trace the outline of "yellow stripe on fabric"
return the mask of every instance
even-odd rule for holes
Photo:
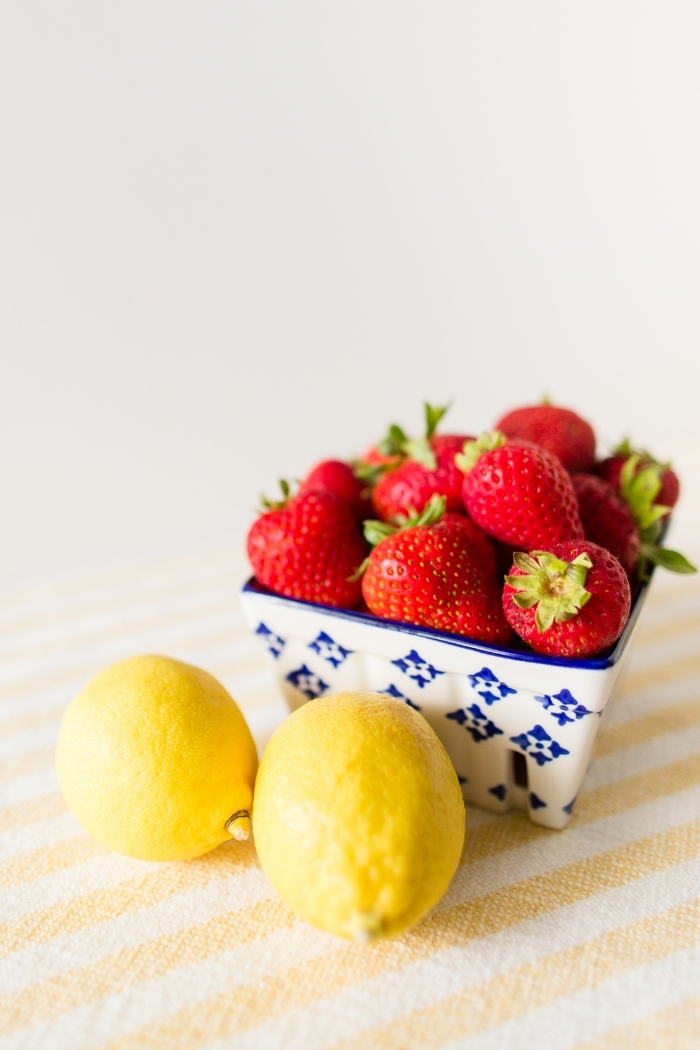
[[[660,663],[628,672],[622,677],[619,685],[615,692],[615,699],[619,700],[640,690],[647,690],[652,687],[666,685],[677,680],[700,672],[700,653],[696,652],[688,656],[670,658]]]
[[[135,1033],[107,1044],[110,1050],[166,1046],[175,1050],[192,1050],[254,1027],[273,1017],[333,995],[353,985],[405,967],[440,952],[498,932],[684,862],[700,855],[700,821],[696,821],[557,869],[443,910],[433,911],[415,927],[397,939],[364,946],[350,944],[269,977],[185,1009],[164,1022],[152,1024]],[[42,985],[26,1008],[42,1009]]]
[[[602,818],[613,816],[690,788],[700,783],[700,753],[692,756],[583,793],[579,796],[569,828],[585,825]],[[522,846],[541,838],[557,836],[560,832],[540,827],[532,823],[523,812],[506,813],[496,824],[482,825],[470,833],[468,828],[462,856],[462,862],[472,863],[506,850]]]
[[[596,758],[648,742],[657,737],[692,727],[700,723],[700,700],[696,699],[662,707],[641,718],[628,721],[604,728],[597,739],[594,754]]]
[[[16,805],[0,809],[0,833],[16,827],[29,825],[43,819],[56,816],[67,811],[67,807],[61,793],[53,792],[44,796],[28,799]]]
[[[23,854],[0,863],[0,887],[5,888],[44,877],[58,871],[75,866],[100,855],[108,855],[109,851],[88,837],[81,836],[64,840],[52,845]]]
[[[659,914],[621,927],[569,949],[551,954],[457,993],[430,1007],[414,1011],[353,1038],[334,1044],[333,1050],[435,1050],[450,1040],[468,1037],[531,1013],[562,997],[571,995],[585,988],[596,988],[617,975],[664,958],[674,953],[700,944],[700,900],[695,900]]]
[[[632,1047],[636,1050],[658,1050],[663,1047],[672,1050],[696,1050],[700,1045],[700,997],[693,997],[631,1023],[617,1028],[597,1038],[577,1045],[576,1050],[628,1050]]]
[[[672,577],[665,576],[664,583],[659,586],[653,583],[650,590],[647,604],[652,608],[661,608],[671,602],[677,601],[679,597],[691,599],[697,596],[696,592],[700,589],[700,576]],[[690,554],[689,556],[693,561],[697,560],[697,554]]]
[[[25,715],[0,722],[0,738],[11,736],[42,727],[53,723],[58,724],[65,710],[66,704],[36,711]]]
[[[66,627],[72,621],[87,619],[106,613],[115,613],[125,609],[137,610],[142,606],[173,602],[179,597],[205,593],[212,589],[229,588],[235,597],[234,588],[243,580],[240,572],[227,568],[217,571],[213,569],[204,576],[194,580],[190,579],[173,584],[171,579],[152,589],[128,592],[120,596],[102,597],[73,606],[57,605],[52,609],[29,613],[21,619],[17,617],[3,627],[3,637],[26,634],[52,626]],[[234,600],[229,606],[240,616],[240,612]]]
[[[13,996],[0,996],[0,1035],[25,1027],[43,1018],[51,1018],[86,1003],[119,993],[131,985],[159,977],[176,967],[182,967],[264,937],[271,931],[292,927],[298,921],[277,897],[270,897],[247,906],[211,918],[205,922],[143,944],[125,949],[88,967],[36,984]]]
[[[149,578],[165,577],[170,578],[173,570],[182,573],[189,573],[191,568],[199,563],[203,565],[225,561],[231,569],[234,565],[244,570],[247,563],[240,545],[227,545],[221,548],[185,555],[178,555],[155,562],[151,561],[121,568],[100,571],[63,580],[55,580],[49,585],[32,589],[21,588],[13,592],[5,592],[0,598],[0,610],[47,600],[55,600],[62,595],[75,596],[87,592],[94,591],[95,587],[112,585],[121,587],[132,581],[142,586]],[[192,586],[191,578],[188,583]]]
[[[37,691],[70,682],[76,682],[75,689],[79,691],[104,665],[104,659],[97,657],[88,663],[68,669],[57,671],[12,685],[0,687],[0,699],[14,699],[28,692]],[[48,718],[49,712],[40,712],[24,718],[0,723],[0,737],[19,730],[16,726],[29,729],[46,721],[59,720],[73,695],[69,695],[62,706],[53,710],[53,718]],[[261,664],[267,664],[264,651],[217,667],[216,675],[241,674]],[[185,644],[190,648],[207,646],[212,638],[211,634],[186,639]],[[229,630],[213,636],[214,643],[231,641],[232,635]]]
[[[635,651],[638,646],[652,645],[656,642],[678,637],[688,633],[700,632],[700,615],[690,615],[685,615],[647,626],[642,624],[636,627],[633,635]]]
[[[49,767],[53,765],[55,750],[54,746],[26,753],[13,759],[0,761],[0,782],[7,782]]]
[[[611,816],[700,784],[700,754],[637,775],[582,794],[569,827],[580,826],[605,816]],[[468,827],[461,863],[472,863],[490,856],[526,845],[541,838],[556,836],[561,833],[534,824],[522,812],[511,812],[474,829]],[[0,886],[34,880],[83,861],[82,849],[101,851],[101,847],[79,847],[73,843],[89,841],[71,839],[47,848],[22,855],[0,864]],[[48,814],[40,807],[32,812],[37,820]],[[21,824],[27,815],[26,803],[17,821]]]
[[[57,936],[64,936],[115,918],[126,913],[149,907],[176,895],[206,886],[212,882],[228,878],[259,864],[252,843],[237,843],[219,848],[189,862],[168,864],[143,876],[124,880],[113,886],[82,895],[44,910],[31,913],[12,923],[0,924],[0,956],[5,956],[32,943],[45,942]],[[108,855],[107,851],[98,846],[94,855],[101,853]]]
[[[133,601],[130,603],[136,618],[118,624],[106,625],[99,630],[38,643],[29,648],[13,650],[11,662],[6,656],[2,661],[3,667],[20,660],[24,661],[35,656],[45,658],[52,653],[64,653],[68,643],[73,648],[84,648],[129,635],[176,624],[183,621],[190,621],[193,625],[203,618],[228,612],[240,617],[234,595],[230,594],[226,599],[210,605],[189,607],[175,610],[166,608],[160,612],[143,613],[138,618],[138,606]],[[220,637],[227,639],[236,634],[244,634],[248,628],[239,624]]]

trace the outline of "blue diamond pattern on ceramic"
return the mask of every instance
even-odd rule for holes
[[[517,745],[541,766],[563,755],[568,755],[570,752],[559,744],[539,725],[535,725],[530,731],[510,738],[511,742]]]
[[[503,682],[499,681],[496,675],[488,668],[484,667],[481,671],[476,674],[468,675],[472,688],[476,689],[484,701],[489,706],[510,694],[516,694],[517,690],[510,687]]]
[[[405,657],[390,662],[397,667],[422,688],[444,672],[436,669],[433,665],[422,659],[416,650],[412,649]]]
[[[409,698],[399,691],[397,687],[392,682],[389,687],[381,691],[381,692],[398,699],[400,699],[417,711],[421,711],[421,707],[416,704]]]
[[[262,622],[260,622],[255,633],[260,636],[265,643],[271,655],[276,659],[280,656],[286,641],[277,635]]]
[[[551,658],[521,649],[492,646],[427,628],[385,621],[362,612],[332,608],[271,594],[251,577],[240,596],[248,624],[271,649],[269,659],[292,710],[318,696],[328,697],[340,688],[361,691],[386,687],[386,694],[418,707],[439,736],[459,774],[470,778],[463,786],[465,801],[497,812],[521,805],[533,790],[547,806],[526,809],[534,824],[561,829],[569,822],[600,721],[608,701],[648,585],[640,587],[628,624],[614,649],[600,658],[584,659]],[[531,774],[528,788],[516,790],[506,775],[511,750],[524,755]],[[502,800],[488,789],[498,789],[502,783],[507,792]]]
[[[546,808],[547,803],[541,799],[532,791],[529,796],[529,801],[530,807],[534,810],[542,808]]]
[[[298,669],[290,673],[286,676],[287,680],[304,695],[311,701],[323,694],[330,686],[314,673],[304,664]]]
[[[488,789],[488,792],[494,796],[500,801],[504,801],[505,797],[506,797],[507,789],[505,784],[500,784]]]
[[[454,720],[470,733],[475,743],[483,741],[498,735],[503,735],[503,731],[496,726],[481,710],[478,705],[474,704],[469,707],[446,714],[446,718]]]
[[[559,693],[551,695],[535,696],[535,700],[542,704],[552,717],[556,719],[560,727],[594,713],[575,700],[569,689],[562,689]]]
[[[344,648],[338,643],[333,640],[325,631],[321,631],[315,640],[307,646],[328,662],[335,668],[339,668],[352,651]]]

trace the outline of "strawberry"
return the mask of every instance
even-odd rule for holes
[[[640,578],[647,579],[649,575],[649,563],[683,574],[696,573],[696,569],[681,553],[661,547],[658,542],[661,536],[663,519],[668,515],[679,494],[679,484],[675,473],[668,467],[657,463],[646,453],[632,453],[627,456],[621,454],[611,457],[598,465],[599,474],[617,488],[628,507],[640,533],[641,545],[638,569]],[[672,502],[667,504],[661,502],[664,485]],[[629,442],[624,442],[618,451],[629,451]]]
[[[636,457],[633,469],[633,477],[651,469],[650,477],[656,474],[659,483],[654,502],[669,509],[674,507],[680,495],[680,481],[668,462],[664,464],[657,462],[651,454],[642,450],[634,450],[627,438],[615,449],[614,454],[596,465],[596,472],[617,489],[621,491],[621,472],[632,455]]]
[[[574,474],[571,479],[577,496],[579,510],[586,538],[610,551],[620,562],[629,576],[633,573],[640,554],[640,537],[638,528],[626,503],[615,489],[602,478],[589,474]]]
[[[462,491],[463,475],[455,463],[455,455],[461,451],[466,440],[472,440],[463,436],[451,435],[430,437],[430,448],[434,456],[435,466],[432,470],[423,463],[409,458],[396,469],[384,475],[375,486],[372,497],[373,507],[379,518],[386,521],[401,515],[409,515],[413,512],[421,513],[433,494],[445,496],[447,510],[451,512],[463,512]]]
[[[436,436],[435,430],[450,406],[435,406],[425,402],[425,436],[419,439],[409,439],[403,429],[395,424],[391,425],[385,438],[366,453],[362,461],[354,465],[358,477],[376,488],[377,497],[374,503],[375,514],[385,520],[401,515],[420,513],[432,494],[445,494],[448,499],[448,509],[461,511],[461,476],[454,464],[454,456],[466,438],[457,436]],[[396,482],[389,482],[386,478],[399,472]]]
[[[365,533],[370,542],[377,542],[369,557],[362,584],[363,595],[371,611],[382,618],[424,626],[496,644],[508,644],[512,637],[502,611],[500,588],[496,575],[495,553],[487,536],[465,516],[453,514],[442,515],[445,497],[433,496],[421,516],[402,528],[381,522],[366,522]]]
[[[589,472],[594,466],[596,441],[594,432],[590,425],[574,412],[545,402],[539,405],[520,408],[507,413],[496,425],[496,429],[512,439],[522,439],[536,444],[557,456],[569,472]]]
[[[571,479],[558,458],[543,449],[522,441],[506,442],[503,434],[495,432],[465,444],[463,454],[456,457],[457,466],[464,472],[463,501],[469,515],[483,530],[496,539],[516,547],[529,550],[570,539],[583,539],[584,532]]]
[[[368,497],[366,484],[357,477],[348,463],[335,460],[325,460],[316,465],[309,473],[301,484],[300,495],[313,491],[325,491],[333,493],[348,503],[357,521],[361,522],[371,516],[371,502]]]
[[[514,554],[514,566],[503,590],[503,608],[507,619],[518,635],[540,653],[577,658],[594,656],[611,646],[620,635],[628,619],[631,602],[630,584],[624,570],[615,557],[601,546],[586,540],[574,540],[551,545],[549,549]]]
[[[330,492],[312,491],[289,498],[289,487],[283,483],[284,500],[273,504],[253,523],[247,537],[247,553],[257,579],[274,592],[290,597],[341,608],[352,608],[360,602],[361,584],[358,578],[350,579],[365,558],[365,546],[348,503]]]

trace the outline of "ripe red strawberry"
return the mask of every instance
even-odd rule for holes
[[[356,520],[360,522],[371,517],[372,505],[368,496],[366,483],[357,478],[349,464],[335,460],[325,460],[316,465],[303,481],[299,493],[301,495],[314,491],[325,491],[333,493],[349,504]]]
[[[506,442],[502,433],[483,434],[479,440],[465,444],[464,453],[457,457],[457,465],[464,471],[463,500],[469,516],[490,536],[520,549],[540,548],[568,539],[583,539],[584,532],[571,479],[558,458],[543,449],[525,442]]]
[[[648,452],[634,450],[627,439],[615,450],[614,455],[596,464],[596,472],[618,490],[622,492],[622,471],[630,457],[634,455],[636,459],[632,468],[632,479],[636,479],[639,474],[652,468],[647,481],[647,488],[654,487],[651,479],[655,473],[658,478],[659,484],[653,499],[654,503],[670,509],[675,506],[680,494],[680,484],[677,476],[668,463],[658,463]]]
[[[429,469],[425,464],[409,458],[396,469],[384,475],[375,486],[372,496],[372,501],[375,512],[380,519],[387,521],[401,515],[407,516],[414,512],[420,513],[434,494],[443,495],[446,499],[447,511],[454,512],[463,512],[462,493],[463,474],[455,464],[455,457],[470,438],[456,435],[443,435],[430,437],[430,446],[435,458],[435,469]]]
[[[573,411],[546,403],[520,408],[507,413],[496,425],[496,429],[512,439],[523,439],[538,445],[558,457],[568,472],[587,472],[593,469],[595,458],[595,434],[590,425]]]
[[[678,479],[668,466],[663,466],[652,460],[648,453],[631,453],[626,456],[622,453],[629,451],[629,443],[625,441],[618,451],[619,455],[614,456],[597,465],[599,474],[619,491],[629,510],[639,530],[641,543],[638,573],[641,579],[648,579],[648,564],[659,565],[671,571],[685,574],[696,573],[696,569],[681,553],[659,546],[663,520],[669,513],[679,494]],[[665,484],[670,503],[660,503]]]
[[[382,523],[375,523],[383,536],[370,555],[362,584],[363,595],[371,611],[382,618],[428,627],[502,645],[508,644],[512,637],[501,608],[501,595],[495,569],[495,553],[487,536],[464,516],[451,514],[435,522],[435,512],[440,513],[444,504],[444,498],[434,496],[419,521],[427,522],[391,532],[392,526]]]
[[[349,580],[362,563],[366,548],[348,504],[329,492],[313,491],[275,505],[256,520],[248,533],[247,553],[257,579],[272,590],[285,596],[342,608],[352,608],[359,603],[361,595],[360,579]]]
[[[573,474],[572,479],[586,538],[610,551],[620,562],[629,576],[633,573],[640,555],[640,537],[638,528],[626,503],[615,489],[602,478],[589,474]]]
[[[593,542],[580,540],[554,544],[547,551],[535,550],[529,554],[515,553],[513,567],[503,591],[503,607],[507,620],[517,633],[537,651],[551,656],[590,657],[604,651],[620,636],[629,616],[631,597],[629,581],[621,565],[611,553]]]

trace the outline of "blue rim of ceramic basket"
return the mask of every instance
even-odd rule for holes
[[[531,651],[494,645],[426,627],[381,618],[360,611],[337,608],[277,594],[264,586],[254,577],[250,577],[242,588],[242,593],[256,594],[283,606],[299,607],[336,618],[367,624],[423,639],[431,639],[452,645],[459,648],[527,663],[563,666],[593,671],[602,671],[613,667],[620,659],[628,642],[647,593],[651,579],[651,572],[650,579],[638,585],[627,623],[620,637],[613,648],[600,656],[588,659],[579,659],[548,656]]]

